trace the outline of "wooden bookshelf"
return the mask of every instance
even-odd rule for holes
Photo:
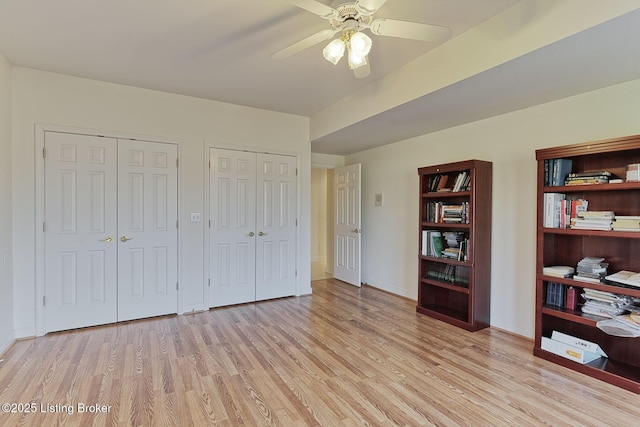
[[[602,283],[587,283],[569,278],[559,278],[543,275],[543,267],[557,265],[575,266],[584,257],[603,257],[609,265],[606,273],[611,274],[621,270],[640,271],[640,232],[589,230],[544,227],[544,193],[563,193],[568,198],[580,198],[588,200],[588,211],[610,210],[621,216],[640,215],[640,182],[548,186],[545,180],[545,161],[562,158],[572,160],[572,172],[607,171],[622,179],[626,178],[626,164],[640,163],[640,135],[537,150],[537,238],[536,273],[535,355],[574,370],[640,394],[640,338],[618,337],[606,334],[595,325],[605,317],[583,313],[580,306],[576,310],[546,304],[546,284],[553,282],[562,284],[565,289],[572,286],[581,294],[585,288],[625,295],[640,299],[640,288],[625,287]],[[581,364],[541,349],[542,337],[550,337],[554,330],[598,344],[608,356],[587,364]],[[580,304],[585,300],[578,298]]]
[[[492,164],[486,161],[470,160],[418,168],[420,182],[418,303],[416,311],[471,331],[475,331],[488,327],[490,323],[492,173]],[[434,232],[442,237],[444,250],[448,247],[445,236],[451,234],[462,240],[457,244],[452,242],[450,250],[459,250],[458,258],[447,258],[432,250],[429,238],[425,244],[424,234],[432,238]],[[451,208],[462,206],[461,219],[456,219],[458,215],[448,216]],[[468,174],[467,184],[454,188],[457,178]],[[438,184],[445,176],[447,183],[444,187],[452,191],[437,191]]]

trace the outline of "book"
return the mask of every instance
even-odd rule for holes
[[[564,185],[567,174],[571,173],[572,165],[572,159],[565,159],[559,158],[557,159],[553,159],[553,171],[551,183],[552,186],[560,186]]]
[[[577,214],[577,217],[582,218],[606,218],[611,219],[615,218],[615,215],[613,211],[582,211]]]
[[[448,175],[441,175],[436,187],[436,191],[441,192],[445,188],[448,181]]]
[[[543,274],[549,276],[564,278],[571,277],[575,271],[574,267],[566,266],[549,266],[543,268]]]
[[[544,221],[543,226],[549,228],[559,228],[560,226],[561,200],[565,199],[565,194],[559,193],[544,193]]]
[[[602,176],[609,177],[612,175],[611,172],[604,170],[601,170],[597,171],[590,171],[578,172],[570,173],[567,175],[567,179],[570,178],[589,177],[598,176]]]
[[[441,232],[437,231],[431,231],[429,235],[430,243],[430,248],[431,250],[429,255],[436,257],[442,257],[442,253],[444,249],[444,245]]]

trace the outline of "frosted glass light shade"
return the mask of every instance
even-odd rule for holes
[[[336,65],[340,60],[343,56],[345,51],[345,43],[340,39],[335,39],[328,44],[323,50],[323,55],[326,60]]]
[[[356,69],[363,66],[368,64],[367,57],[366,55],[359,55],[352,50],[350,50],[348,56],[348,60],[349,68],[352,69]]]
[[[356,32],[351,36],[350,41],[350,51],[355,53],[356,55],[364,57],[370,52],[372,45],[372,39],[365,34],[360,32]]]

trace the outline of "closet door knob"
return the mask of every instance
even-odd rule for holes
[[[111,243],[115,240],[110,236],[106,238],[101,240],[102,242]]]
[[[126,241],[130,240],[134,238],[129,238],[125,235],[123,235],[120,239],[121,242],[128,242]]]
[[[268,234],[269,233],[267,233],[260,231],[259,233],[258,231],[258,236],[264,236]]]
[[[250,232],[246,234],[248,235],[246,236],[252,237],[256,234],[254,232]]]

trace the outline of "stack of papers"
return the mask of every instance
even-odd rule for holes
[[[582,312],[599,316],[611,318],[624,313],[627,311],[626,307],[632,303],[633,299],[629,296],[616,294],[608,292],[585,288],[582,296],[585,302],[581,308]]]

